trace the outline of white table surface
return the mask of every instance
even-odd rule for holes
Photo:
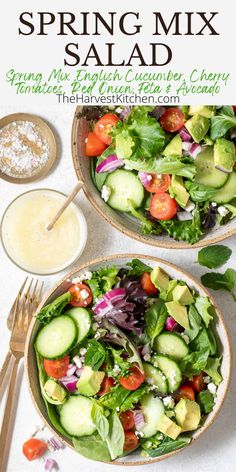
[[[235,472],[236,430],[236,385],[234,372],[230,390],[220,415],[208,431],[193,445],[174,457],[162,462],[141,468],[151,472],[158,470],[160,472],[179,472],[183,470],[190,472],[213,472],[222,470],[226,472]],[[81,192],[77,199],[87,219],[88,225],[88,242],[80,261],[83,263],[96,257],[115,253],[132,252],[158,256],[180,265],[199,279],[200,275],[205,272],[204,268],[195,263],[197,256],[197,250],[172,250],[156,249],[142,244],[122,235],[106,223],[95,211]],[[68,108],[61,106],[52,110],[27,108],[17,109],[10,107],[0,108],[0,116],[19,111],[35,113],[48,120],[56,131],[59,151],[58,162],[51,173],[41,181],[32,184],[22,185],[11,184],[0,180],[0,216],[13,198],[22,192],[34,188],[54,188],[67,193],[77,181],[72,164],[70,145],[70,133],[74,110],[72,106]],[[27,388],[23,365],[21,365],[18,381],[18,389],[14,428],[9,455],[8,466],[6,472],[38,472],[43,470],[43,460],[28,462],[22,454],[22,444],[41,422],[32,402]],[[1,302],[0,319],[0,364],[2,363],[8,348],[9,333],[6,326],[6,319],[13,300],[25,276],[24,272],[14,266],[0,247],[0,298]],[[67,447],[66,449],[50,455],[58,462],[60,472],[73,472],[78,470],[82,472],[109,472],[114,466],[89,461],[78,455]],[[214,296],[223,311],[231,338],[233,347],[236,343],[236,305],[229,294],[221,292],[214,292]],[[232,268],[236,266],[236,242],[235,237],[224,242],[234,251],[229,264]],[[63,274],[52,276],[44,277],[47,289],[51,287]],[[114,470],[123,470],[128,468],[118,467]],[[141,467],[134,467],[133,471],[138,471]],[[43,432],[44,437],[48,434]]]

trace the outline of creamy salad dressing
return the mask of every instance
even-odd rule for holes
[[[84,247],[86,241],[87,231],[86,223],[83,215],[79,208],[72,202],[56,223],[50,232],[45,228],[55,215],[65,199],[63,195],[50,190],[38,190],[23,194],[10,205],[5,214],[2,225],[2,235],[3,243],[8,254],[15,263],[28,271],[40,274],[47,274],[59,271],[71,264],[81,253]]]

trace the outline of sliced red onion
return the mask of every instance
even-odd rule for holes
[[[142,412],[140,411],[142,410],[138,411],[134,413],[134,417],[135,427],[138,432],[140,430],[144,427],[145,423],[144,417]]]
[[[185,211],[181,211],[177,212],[177,216],[176,214],[178,220],[181,221],[188,221],[193,219],[193,214],[192,216],[191,212]]]
[[[182,147],[183,151],[189,152],[191,150],[192,146],[193,143],[189,142],[182,142]]]
[[[48,440],[49,447],[50,446],[52,446],[54,450],[58,450],[63,448],[63,445],[61,441],[55,436],[54,436],[52,437]]]
[[[60,379],[59,379],[62,385],[70,392],[74,392],[77,388],[78,377],[74,375],[69,376],[71,377],[67,377],[67,376]]]
[[[77,368],[75,373],[77,377],[80,377],[83,371],[83,367],[81,368]]]
[[[75,373],[76,369],[76,365],[74,364],[69,364],[68,371],[67,369],[66,376],[69,377],[71,376]]]
[[[58,465],[57,463],[54,459],[48,458],[46,460],[45,458],[44,468],[45,472],[50,472],[54,469],[53,468],[57,470],[58,469]]]
[[[174,331],[172,330],[176,327],[177,323],[171,316],[169,316],[166,321],[165,325],[165,329],[168,331]]]
[[[227,169],[224,167],[220,165],[217,165],[214,167],[224,173],[228,174],[231,173],[231,170]]]
[[[193,143],[189,152],[189,153],[192,158],[196,158],[199,153],[200,153],[202,149],[200,144],[194,143]]]
[[[143,185],[144,186],[148,185],[152,179],[152,174],[139,171],[138,176],[140,180]]]
[[[93,310],[98,315],[104,316],[104,315],[113,308],[112,304],[118,301],[123,299],[126,295],[126,293],[125,289],[121,288],[116,288],[111,290],[106,294],[102,297],[102,298],[95,306]]]
[[[121,119],[123,119],[129,115],[132,109],[130,106],[126,106],[125,108],[124,106],[124,110],[123,108],[119,115]]]
[[[96,168],[96,173],[111,172],[118,168],[123,166],[124,164],[124,163],[120,158],[119,160],[115,154],[113,155],[111,155],[107,158],[102,161]]]
[[[182,141],[186,142],[191,141],[192,138],[190,134],[184,126],[180,131],[179,134],[182,140]]]

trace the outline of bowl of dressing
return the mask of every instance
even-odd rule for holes
[[[87,224],[82,210],[72,201],[68,207],[61,216],[50,231],[47,230],[47,226],[65,201],[66,197],[63,193],[49,189],[35,189],[22,194],[12,201],[6,209],[3,215],[1,225],[1,238],[3,247],[8,257],[19,267],[28,272],[39,275],[50,275],[61,271],[73,264],[81,255],[85,247],[87,239]]]

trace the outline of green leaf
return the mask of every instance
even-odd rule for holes
[[[201,280],[204,286],[210,288],[214,290],[220,290],[220,289],[224,290],[231,291],[234,289],[235,283],[235,275],[234,270],[230,268],[226,270],[224,274],[214,272],[203,274],[205,275],[201,276]]]
[[[123,402],[120,407],[120,411],[125,411],[133,408],[140,400],[145,393],[147,393],[147,387],[143,385],[136,390],[131,393]]]
[[[113,364],[117,364],[120,369],[119,376],[123,376],[127,373],[130,368],[130,362],[129,362],[121,356],[125,352],[122,350],[118,350],[111,347],[110,346],[110,351],[112,355],[113,361],[114,361]],[[113,373],[112,374],[113,376]]]
[[[109,420],[109,433],[106,439],[107,444],[110,452],[111,458],[113,460],[122,455],[123,455],[124,441],[125,439],[124,430],[120,420],[116,412],[112,412],[109,417],[108,422]]]
[[[172,156],[170,157],[155,157],[151,159],[146,160],[141,158],[135,161],[128,159],[124,161],[126,166],[131,170],[141,171],[149,173],[169,174],[173,175],[177,175],[185,177],[189,179],[193,179],[196,173],[196,168],[194,164],[190,162],[187,158],[181,158],[178,156]]]
[[[215,403],[214,398],[214,397],[209,390],[204,390],[200,392],[197,399],[200,406],[202,412],[206,414],[210,413],[213,409]]]
[[[71,293],[68,291],[54,300],[54,301],[47,305],[43,307],[37,316],[37,319],[44,325],[48,324],[53,318],[61,315],[63,310],[69,303],[71,299]]]
[[[105,360],[106,358],[106,353],[105,349],[101,343],[94,339],[93,339],[89,341],[89,342],[87,350],[85,357],[85,365],[90,367],[95,371],[99,370],[99,369]]]
[[[144,263],[138,259],[134,259],[130,262],[126,264],[130,267],[131,267],[127,275],[133,275],[137,277],[139,277],[145,272],[150,273],[152,272],[152,268]]]
[[[116,283],[118,279],[117,278],[118,270],[117,266],[110,266],[108,267],[103,267],[99,270],[93,272],[92,279],[86,281],[87,285],[88,284],[92,291],[94,300],[101,297],[102,295],[112,289],[112,288]]]
[[[177,240],[182,240],[187,242],[191,244],[198,242],[202,234],[200,213],[198,209],[196,208],[193,214],[193,219],[186,221],[179,221],[174,219],[167,221],[160,221],[159,223],[167,232],[170,236]]]
[[[148,453],[149,456],[154,457],[163,456],[161,455],[167,454],[175,450],[180,449],[184,447],[190,443],[191,439],[190,437],[182,435],[181,435],[175,440],[174,440],[166,436],[164,438],[160,445],[155,448],[156,449],[151,449],[145,448],[145,452]]]
[[[72,438],[73,444],[76,451],[83,456],[89,459],[97,461],[106,462],[110,462],[111,458],[109,450],[106,442],[102,440],[102,439],[98,433],[94,433],[93,435],[80,437],[76,438]]]
[[[99,399],[99,403],[105,407],[106,407],[113,410],[122,405],[123,401],[129,396],[130,393],[131,392],[120,385],[118,385],[112,388],[111,388],[110,392],[104,395]]]
[[[160,299],[156,299],[158,300],[149,308],[147,310],[145,314],[145,328],[148,335],[150,339],[151,345],[152,347],[156,337],[160,334],[164,327],[168,314],[164,301]]]
[[[210,269],[219,267],[226,263],[230,257],[232,253],[231,249],[223,245],[212,245],[214,246],[209,246],[200,250],[198,254],[198,262],[200,265],[208,267]]]
[[[164,290],[160,291],[159,296],[160,299],[166,301],[172,301],[172,293],[175,287],[177,286],[178,282],[175,278],[174,280],[170,280],[168,286],[166,290]]]
[[[201,317],[196,309],[192,303],[189,308],[188,316],[189,320],[190,327],[189,329],[185,329],[185,334],[189,337],[190,341],[192,341],[196,338],[198,334],[201,329],[201,323],[202,325]]]
[[[216,342],[213,333],[209,330],[208,332],[205,327],[203,327],[197,336],[189,345],[190,349],[194,351],[210,350],[209,351],[210,355],[214,355],[216,351]],[[209,336],[208,334],[209,331]]]
[[[192,377],[201,373],[201,371],[205,371],[206,372],[205,368],[207,363],[207,361],[209,354],[209,349],[204,349],[200,351],[196,351],[189,354],[180,362],[180,367],[182,371],[187,377],[192,378]]]
[[[211,303],[208,297],[202,297],[200,296],[196,298],[195,306],[198,312],[202,318],[206,327],[208,328],[210,321],[214,319],[215,312],[214,308]]]
[[[205,202],[208,200],[212,200],[215,195],[217,191],[218,190],[211,187],[208,187],[202,184],[200,184],[196,182],[186,181],[185,186],[188,191],[190,195],[190,199],[195,202]]]
[[[227,107],[225,106],[220,109],[219,113],[211,118],[211,137],[214,141],[215,140],[224,136],[231,128],[236,126],[236,118],[233,111],[232,107]]]
[[[208,376],[209,375],[212,378],[213,382],[218,386],[222,381],[222,377],[218,370],[221,364],[221,358],[215,358],[209,357],[207,361],[207,363],[204,369],[204,370]]]
[[[91,413],[92,419],[97,428],[98,431],[102,439],[105,441],[109,433],[109,422],[104,412],[104,410],[102,406],[97,403],[99,402],[94,401],[92,406]]]

